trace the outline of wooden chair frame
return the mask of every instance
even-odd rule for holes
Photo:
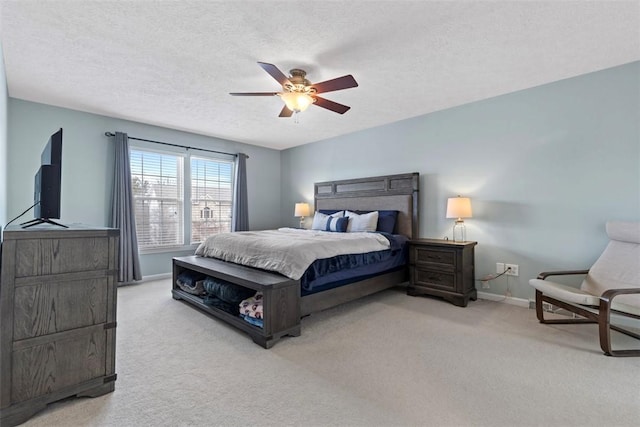
[[[600,297],[600,301],[599,306],[581,306],[560,300],[544,295],[542,291],[536,289],[536,314],[540,323],[555,324],[596,323],[599,325],[599,329],[600,347],[606,355],[619,357],[622,356],[640,356],[640,349],[622,350],[613,350],[611,344],[611,335],[610,330],[614,330],[634,338],[640,340],[640,334],[635,333],[626,329],[611,324],[611,313],[640,320],[640,316],[633,314],[619,311],[611,309],[611,304],[615,296],[623,294],[640,294],[640,288],[628,288],[626,289],[610,289],[604,292]],[[547,302],[556,306],[577,314],[583,317],[578,319],[544,319],[543,302]],[[571,275],[587,274],[589,270],[572,270],[568,271],[544,272],[539,274],[537,278],[543,280],[550,276]],[[596,313],[586,308],[599,309]]]

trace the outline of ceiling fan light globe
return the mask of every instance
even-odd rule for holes
[[[302,112],[306,110],[315,100],[309,95],[305,93],[297,92],[283,92],[280,96],[284,102],[288,109],[294,112]]]

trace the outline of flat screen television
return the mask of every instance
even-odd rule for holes
[[[34,191],[34,220],[21,224],[24,228],[43,223],[48,223],[60,226],[67,227],[52,220],[60,218],[62,157],[62,142],[63,130],[62,128],[50,137],[41,155],[41,165],[35,176]]]

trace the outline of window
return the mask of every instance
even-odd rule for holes
[[[233,162],[228,160],[192,156],[187,153],[164,152],[132,147],[130,151],[131,175],[133,191],[138,244],[141,251],[169,249],[199,243],[212,234],[231,231],[231,219],[233,179]]]
[[[183,231],[183,213],[184,209],[183,198],[183,172],[181,156],[136,150],[130,150],[130,156],[131,170],[138,244],[140,248],[155,248],[171,246],[180,246],[184,244]]]
[[[233,167],[232,163],[198,157],[191,157],[191,202],[192,206],[191,225],[191,242],[200,242],[206,239],[209,235],[231,231],[232,199],[232,173]]]

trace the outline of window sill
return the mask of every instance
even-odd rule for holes
[[[139,255],[157,254],[166,253],[185,252],[189,251],[194,252],[200,244],[194,244],[192,245],[186,245],[170,247],[152,248],[142,249],[144,248],[139,248]]]

